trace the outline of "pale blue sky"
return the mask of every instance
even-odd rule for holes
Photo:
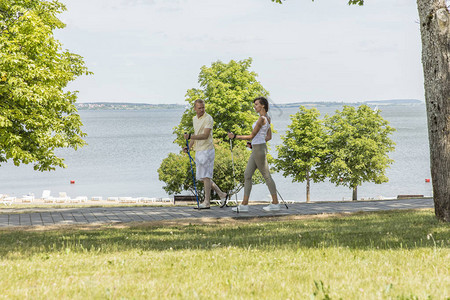
[[[269,92],[274,103],[284,103],[302,101],[341,101],[352,102],[370,100],[401,99],[424,99],[420,33],[416,3],[412,0],[367,0],[364,7],[348,6],[345,0],[288,0],[281,6],[267,0],[61,0],[69,10],[60,16],[68,27],[55,33],[65,48],[83,56],[89,68],[96,74],[79,78],[68,87],[79,92],[79,102],[109,101],[114,102],[169,103],[184,103],[186,90],[199,86],[197,81],[201,66],[217,61],[241,60],[249,57],[253,58],[252,70],[259,74],[258,79]]]

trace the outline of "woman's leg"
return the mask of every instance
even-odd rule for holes
[[[267,160],[267,148],[266,144],[260,144],[258,145],[254,145],[253,147],[253,151],[255,151],[255,163],[258,169],[264,178],[269,190],[271,194],[273,204],[278,204],[277,190],[276,187],[275,183],[272,178],[270,173],[269,166]]]
[[[244,205],[248,205],[249,197],[251,192],[252,186],[252,177],[257,167],[254,157],[254,153],[252,150],[252,153],[247,164],[246,171],[245,169],[244,176],[244,195],[243,200],[241,204]]]

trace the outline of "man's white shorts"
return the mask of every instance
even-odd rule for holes
[[[195,155],[196,167],[196,178],[201,181],[204,178],[213,178],[214,161],[215,155],[215,150],[213,149],[208,149],[210,150],[197,151]]]

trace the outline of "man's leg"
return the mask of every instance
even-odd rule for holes
[[[204,205],[207,207],[211,206],[210,205],[210,200],[211,188],[211,184],[212,180],[209,178],[203,178],[204,188],[204,196],[205,194]]]
[[[218,195],[220,199],[222,199],[226,197],[227,193],[223,192],[215,183],[213,180],[209,180],[211,181],[211,186]]]

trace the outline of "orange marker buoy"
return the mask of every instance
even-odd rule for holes
[[[430,179],[426,178],[428,179],[425,179],[425,182],[428,182],[426,183],[430,182]]]
[[[71,179],[70,184],[75,184],[75,182],[76,181],[72,180]]]

